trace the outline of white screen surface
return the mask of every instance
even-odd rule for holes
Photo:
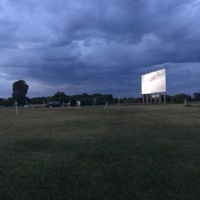
[[[164,69],[156,71],[146,74],[142,75],[141,79],[142,87],[142,94],[150,94],[155,93],[166,92],[166,70]]]

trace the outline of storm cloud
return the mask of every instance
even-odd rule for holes
[[[62,91],[69,95],[87,93],[110,93],[116,96],[139,96],[141,88],[140,80],[142,73],[163,65],[167,71],[167,93],[172,94],[184,92],[190,94],[200,91],[200,24],[200,0],[174,0],[163,1],[155,0],[151,1],[141,0],[105,0],[65,1],[45,0],[41,1],[27,0],[0,0],[0,87],[0,97],[9,97],[12,93],[12,83],[21,79],[25,80],[29,86],[28,97],[52,95],[58,91]]]

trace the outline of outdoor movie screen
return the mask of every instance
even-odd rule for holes
[[[142,88],[141,86],[142,92],[142,94],[152,94],[157,93],[166,92],[166,71],[165,69],[161,69],[153,72],[142,75],[141,80]]]

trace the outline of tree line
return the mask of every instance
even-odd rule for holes
[[[12,106],[17,103],[19,106],[23,106],[27,104],[40,104],[47,103],[51,101],[58,101],[58,102],[66,104],[66,103],[70,102],[72,106],[75,106],[77,100],[81,101],[81,105],[85,106],[106,104],[106,102],[109,102],[109,104],[118,104],[119,102],[122,104],[140,103],[142,102],[142,98],[135,98],[129,97],[131,98],[124,97],[119,100],[118,98],[113,98],[113,94],[101,94],[99,93],[91,95],[85,93],[78,95],[74,95],[70,96],[65,94],[64,92],[58,91],[52,96],[44,97],[37,97],[29,98],[27,95],[29,87],[29,86],[24,80],[20,80],[13,83],[13,90],[12,97],[6,98],[8,99],[2,98],[0,98],[0,106]],[[187,94],[183,93],[174,95],[174,96],[167,95],[167,102],[174,103],[183,103],[185,99],[188,101],[200,101],[200,93],[196,92],[197,93],[194,93],[193,97]]]

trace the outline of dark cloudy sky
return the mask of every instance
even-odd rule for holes
[[[28,83],[29,87],[28,97],[53,95],[59,90],[69,95],[86,93],[91,94],[97,93],[110,94],[131,97],[139,97],[141,92],[141,74],[165,66],[167,73],[167,94],[174,94],[183,92],[189,94],[200,91],[200,0],[78,0],[0,0],[0,97],[11,97],[13,82],[23,79]]]

